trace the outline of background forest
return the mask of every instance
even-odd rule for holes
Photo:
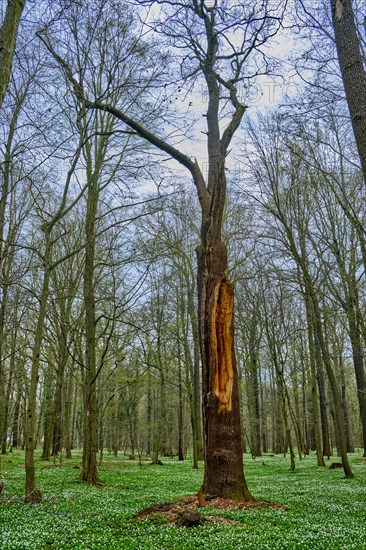
[[[26,502],[39,502],[43,496],[36,486],[34,454],[38,447],[41,460],[66,460],[83,450],[80,481],[101,485],[98,469],[111,454],[159,464],[166,457],[191,458],[195,470],[203,457],[204,441],[200,339],[202,328],[199,280],[202,242],[207,244],[203,179],[214,197],[217,173],[225,182],[224,198],[219,196],[219,242],[225,242],[229,260],[223,276],[235,286],[234,343],[238,380],[243,450],[253,457],[289,453],[291,469],[313,450],[320,468],[333,455],[341,456],[346,478],[353,476],[346,454],[366,450],[366,394],[364,353],[366,342],[365,158],[366,134],[355,128],[350,98],[334,33],[334,10],[352,7],[363,70],[366,62],[365,16],[363,2],[243,2],[166,2],[66,1],[25,3],[19,27],[12,71],[0,113],[0,439],[2,455],[25,449]],[[6,2],[2,2],[0,16],[4,32]],[[215,149],[214,131],[221,135],[221,149]]]

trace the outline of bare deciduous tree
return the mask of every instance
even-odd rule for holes
[[[64,61],[58,58],[74,85],[75,92],[87,108],[108,111],[153,145],[176,160],[190,172],[196,188],[201,208],[201,243],[197,249],[198,267],[198,313],[202,370],[205,431],[205,476],[202,489],[204,494],[247,500],[251,499],[243,471],[239,397],[234,341],[234,285],[229,281],[227,251],[222,235],[223,217],[227,191],[225,164],[232,138],[240,125],[247,106],[239,100],[238,87],[245,79],[244,67],[252,77],[267,69],[262,47],[278,30],[280,17],[270,6],[252,7],[242,1],[231,7],[224,2],[205,3],[194,0],[185,2],[156,2],[166,9],[165,20],[160,32],[170,39],[174,37],[176,47],[183,51],[182,69],[185,83],[198,75],[202,78],[208,98],[206,118],[207,128],[208,175],[206,181],[198,162],[121,110],[98,100],[89,100]],[[247,60],[259,52],[260,69]]]

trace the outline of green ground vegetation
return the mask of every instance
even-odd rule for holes
[[[100,476],[106,484],[104,488],[95,488],[76,482],[81,457],[76,452],[73,459],[54,462],[37,461],[37,475],[38,485],[43,494],[42,502],[35,505],[23,505],[24,477],[24,454],[19,451],[1,457],[0,479],[4,484],[0,504],[0,546],[2,550],[25,549],[89,549],[127,550],[204,549],[214,550],[265,549],[328,549],[366,549],[366,460],[356,453],[349,456],[356,478],[345,481],[342,470],[317,469],[314,455],[298,461],[296,471],[289,472],[289,460],[282,457],[266,455],[255,460],[245,457],[246,476],[252,493],[256,498],[279,504],[277,510],[267,507],[230,511],[203,509],[203,513],[221,515],[236,521],[236,525],[208,524],[190,529],[168,525],[158,516],[143,520],[132,520],[135,513],[155,503],[177,500],[181,496],[196,492],[202,480],[203,470],[193,470],[190,461],[180,462],[175,459],[164,459],[164,466],[152,466],[146,460],[142,466],[124,456],[114,457],[106,455],[100,469]]]

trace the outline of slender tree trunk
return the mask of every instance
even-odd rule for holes
[[[197,432],[196,430],[197,426],[195,420],[195,404],[193,394],[190,390],[188,396],[189,400],[190,414],[192,434],[193,459],[193,469],[198,469],[199,465],[198,464],[198,449]]]
[[[70,388],[72,399],[73,397],[72,404],[71,424],[70,429],[70,451],[74,449],[76,444],[77,438],[77,424],[78,408],[77,410],[78,404],[78,395],[77,386],[76,383],[74,387],[72,384],[71,389]]]
[[[265,409],[264,390],[264,386],[266,382],[262,380],[262,374],[261,367],[259,364],[259,369],[260,391],[260,408],[262,412],[261,417],[261,427],[262,449],[264,453],[268,453],[268,443],[267,420],[267,410]]]
[[[290,454],[290,470],[295,472],[295,457],[292,440],[288,417],[286,399],[286,389],[283,371],[284,366],[277,363],[276,368],[278,372],[279,390],[281,398],[282,406],[282,412],[286,437],[286,446],[288,447]]]
[[[147,393],[147,398],[146,419],[147,437],[147,441],[146,450],[147,456],[151,456],[152,446],[152,434],[153,414],[152,391],[152,381],[151,372],[149,368],[147,375],[147,382],[148,386]]]
[[[261,423],[260,405],[259,396],[258,369],[258,362],[259,354],[257,338],[257,322],[254,316],[252,317],[249,339],[248,381],[248,402],[250,405],[251,439],[251,452],[253,457],[261,456],[261,435],[260,431]]]
[[[31,374],[31,378],[28,397],[25,433],[25,457],[26,477],[25,502],[29,503],[41,501],[41,492],[36,488],[35,473],[34,456],[36,433],[36,413],[37,391],[39,376],[41,346],[43,337],[44,327],[49,290],[50,274],[50,251],[51,247],[50,238],[50,233],[45,229],[45,246],[43,283],[38,316],[32,357]]]
[[[152,464],[160,464],[159,455],[165,447],[166,443],[166,386],[165,375],[163,367],[162,342],[161,340],[162,332],[162,312],[158,305],[157,318],[157,337],[156,358],[159,375],[159,391],[156,400],[155,415],[154,430],[153,451]]]
[[[72,410],[73,412],[73,397],[74,385],[72,376],[69,376],[64,389],[65,395],[64,419],[63,424],[64,428],[65,450],[67,459],[71,459],[72,455],[71,451],[72,449],[72,435],[73,425],[72,421],[73,417]]]
[[[4,417],[3,434],[1,454],[3,455],[6,454],[7,449],[8,437],[8,426],[10,421],[9,414],[10,403],[10,399],[12,388],[13,378],[15,363],[15,352],[14,347],[11,352],[11,359],[9,369],[8,381],[7,384],[5,398]]]
[[[119,401],[120,400],[116,399],[113,405],[113,413],[111,419],[111,430],[110,434],[111,438],[111,451],[116,458],[118,456],[119,444],[119,424],[118,420],[119,410]]]
[[[336,450],[336,455],[341,458],[341,452],[339,434],[335,412],[334,400],[333,399],[331,395],[330,397],[330,413],[333,425],[333,434],[330,429],[331,444],[331,448],[335,446]]]
[[[136,406],[134,400],[134,396],[130,397],[130,402],[128,408],[128,420],[129,436],[131,453],[131,457],[135,460],[136,440]]]
[[[159,464],[159,456],[161,448],[161,430],[160,432],[161,424],[161,417],[162,419],[161,410],[161,392],[156,388],[154,395],[154,403],[155,405],[153,411],[153,428],[152,451],[152,464],[156,465]],[[160,389],[161,391],[161,384]]]
[[[105,441],[106,424],[105,419],[105,414],[101,413],[100,415],[99,413],[98,422],[97,436],[99,455],[99,460],[98,464],[100,468],[102,466],[103,460]],[[100,379],[98,386],[97,411],[105,411],[104,388],[104,381]]]
[[[193,468],[198,470],[198,461],[203,453],[202,446],[201,414],[199,416],[199,422],[197,422],[197,403],[199,410],[201,399],[197,395],[196,358],[199,364],[199,351],[197,356],[195,350],[193,361],[191,352],[187,325],[185,321],[186,315],[186,303],[184,297],[183,286],[181,285],[182,290],[179,295],[179,318],[183,320],[182,333],[184,360],[186,368],[186,386],[188,394],[192,435],[193,457]],[[198,338],[198,334],[194,335],[194,330],[197,334],[196,314],[190,309],[194,307],[192,295],[188,300],[188,311],[193,333],[193,343],[195,348],[195,338]],[[186,284],[189,284],[189,280],[186,279]],[[190,296],[190,290],[187,295]],[[199,372],[198,379],[199,381]]]
[[[366,456],[366,389],[365,372],[364,359],[361,340],[361,334],[358,326],[355,312],[350,312],[349,317],[349,330],[353,359],[357,388],[357,395],[361,421],[363,438],[364,456]]]
[[[179,394],[178,399],[178,457],[179,461],[184,461],[183,438],[183,427],[184,429],[183,422],[183,399],[182,376],[182,367],[180,357],[180,350],[178,345],[178,351],[179,355],[178,362],[178,390]]]
[[[293,389],[294,401],[294,407],[292,407],[289,396],[287,391],[288,406],[291,418],[293,425],[295,431],[298,449],[299,459],[301,460],[306,453],[303,430],[302,429],[303,423],[301,417],[300,408],[299,389],[299,384],[297,368],[294,368],[292,376]],[[302,366],[304,369],[303,359],[302,361]],[[295,360],[293,364],[296,364]]]
[[[96,393],[97,389],[96,342],[95,323],[96,325],[95,312],[94,263],[95,251],[95,222],[99,192],[99,188],[96,175],[89,173],[89,181],[85,227],[85,265],[84,270],[83,293],[85,312],[85,361],[86,361],[83,385],[84,411],[84,424],[83,453],[82,468],[79,479],[91,485],[100,485],[100,481],[97,470],[97,432],[98,426]]]
[[[287,450],[287,444],[285,438],[285,430],[282,404],[281,385],[278,374],[277,370],[276,368],[274,379],[274,404],[275,416],[274,420],[275,424],[274,429],[275,429],[274,440],[274,450],[275,454],[286,454]],[[275,363],[273,366],[275,367]]]
[[[178,457],[179,461],[184,461],[183,438],[184,421],[183,423],[184,416],[183,393],[182,361],[182,355],[181,342],[184,337],[184,327],[183,331],[179,321],[182,320],[184,326],[185,324],[185,317],[184,312],[181,311],[181,306],[178,299],[176,307],[176,327],[177,345],[178,381]],[[178,293],[182,293],[182,286],[177,289]],[[193,444],[194,454],[196,450]],[[193,429],[195,428],[194,423],[192,423]],[[193,434],[193,443],[195,443],[194,439],[195,439]],[[186,367],[186,375],[188,369]]]
[[[20,420],[21,398],[22,397],[21,388],[20,373],[20,369],[18,369],[18,381],[16,387],[16,396],[14,409],[12,421],[12,449],[18,447],[19,443],[19,437],[20,425],[19,427]]]
[[[66,330],[65,324],[61,324],[61,326],[58,341],[58,355],[56,375],[56,383],[54,395],[53,417],[52,422],[53,426],[52,443],[52,455],[57,456],[61,450],[62,446],[62,424],[63,414],[62,397],[63,393],[65,372],[67,361]]]
[[[203,427],[202,422],[201,381],[200,372],[200,352],[199,335],[197,319],[197,315],[194,302],[194,288],[188,277],[187,278],[186,283],[188,295],[187,296],[187,304],[191,325],[193,340],[193,370],[191,367],[191,381],[193,396],[192,394],[194,409],[192,418],[194,434],[196,458],[194,468],[198,467],[198,461],[204,459],[204,452],[202,428]],[[190,351],[186,349],[185,353],[187,358],[189,352],[190,366],[192,362]]]
[[[323,425],[321,419],[321,415],[319,406],[320,402],[318,395],[317,375],[314,339],[313,319],[311,305],[308,299],[305,299],[306,307],[308,327],[308,343],[309,349],[310,371],[311,396],[312,410],[312,419],[314,434],[315,449],[317,457],[317,464],[320,468],[325,466],[323,448],[322,450],[321,432],[324,436],[324,430],[320,430]]]
[[[344,367],[342,353],[339,353],[339,362],[341,385],[341,396],[343,413],[344,417],[344,421],[346,433],[346,440],[347,452],[350,453],[354,452],[353,446],[351,440],[351,436],[349,416],[347,398],[346,391],[346,387]]]
[[[311,402],[313,399],[313,387],[317,388],[316,387],[316,375],[314,378],[314,386],[313,383],[313,376],[307,377],[305,371],[303,372],[302,383],[303,384],[302,391],[302,408],[303,422],[304,440],[306,455],[308,455],[310,451],[311,447],[310,438],[310,429],[308,419],[309,414],[308,409],[307,386],[308,388],[307,380],[310,379],[311,397]],[[323,460],[321,450],[321,441],[319,428],[320,424],[318,419],[318,424],[319,444],[318,449],[320,449],[320,454]],[[316,450],[318,466],[322,466],[321,462],[319,465],[318,452]],[[314,403],[318,403],[317,395]]]
[[[320,410],[322,433],[322,448],[323,446],[322,454],[329,459],[332,453],[330,445],[329,424],[328,419],[326,390],[325,389],[325,382],[324,377],[322,360],[321,356],[317,352],[317,369],[316,374],[318,386],[319,396]]]
[[[14,387],[15,397],[14,410],[12,420],[11,437],[12,441],[11,448],[15,449],[19,446],[21,437],[20,436],[22,429],[22,392],[24,385],[24,370],[21,357],[15,370],[15,389]]]
[[[5,314],[8,291],[8,285],[2,285],[2,293],[0,307],[0,445],[6,437],[7,416],[6,403],[7,402],[6,395],[6,377],[3,358],[4,354],[4,350],[3,350],[5,339]],[[1,233],[0,238],[1,240]],[[1,267],[1,261],[0,264]]]
[[[21,428],[20,432],[21,438],[21,450],[23,451],[25,450],[26,442],[26,435],[27,413],[27,402],[28,388],[28,384],[25,384],[27,388],[24,393],[22,401],[22,405],[21,424]]]
[[[292,407],[288,390],[285,385],[285,390],[288,410],[291,420],[295,434],[298,450],[299,460],[303,460],[303,454],[305,454],[305,448],[304,444],[298,416],[296,414]]]
[[[49,361],[44,372],[44,385],[43,408],[43,449],[41,457],[44,460],[50,460],[50,452],[52,440],[53,424],[52,425],[53,413],[53,392],[52,383],[54,376],[54,367]]]

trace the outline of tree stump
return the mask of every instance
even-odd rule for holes
[[[194,512],[184,512],[178,519],[176,523],[177,526],[182,527],[189,527],[187,528],[195,527],[200,525],[204,522],[204,518],[201,514]]]
[[[329,469],[334,469],[341,468],[343,467],[342,463],[338,462],[336,462],[332,463],[329,467]]]

